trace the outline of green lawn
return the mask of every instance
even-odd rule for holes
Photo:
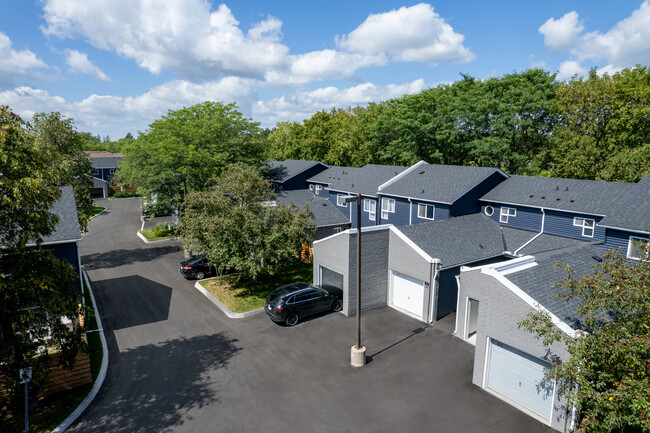
[[[150,228],[149,230],[145,230],[138,232],[140,233],[149,241],[151,242],[160,240],[169,239],[170,237],[171,236],[160,237],[156,236]]]
[[[93,206],[93,216],[94,216],[98,214],[106,209],[105,207],[97,206]]]
[[[92,388],[92,384],[88,384],[69,391],[60,392],[38,401],[37,407],[30,412],[30,432],[43,433],[50,432],[72,413],[88,394]],[[0,405],[0,421],[3,433],[18,432],[24,431],[24,414],[21,408],[15,415],[4,403]],[[99,332],[87,333],[93,381],[97,378],[101,365],[103,354]],[[85,295],[86,304],[90,310],[86,317],[87,330],[97,329],[97,324],[92,307],[92,302],[86,288]]]
[[[267,295],[277,287],[296,281],[313,282],[313,264],[296,261],[284,265],[273,275],[260,275],[257,281],[241,278],[238,274],[228,275],[203,281],[200,284],[233,312],[240,313],[251,311],[264,306]]]

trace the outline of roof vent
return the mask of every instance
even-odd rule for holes
[[[570,202],[572,203],[576,200],[573,199],[571,199]]]
[[[328,203],[324,202],[323,201],[322,206],[327,206],[327,204]]]
[[[354,184],[350,185],[353,187],[351,188],[354,188]]]
[[[425,173],[425,171],[423,170],[418,172],[420,173],[419,174],[421,175]]]
[[[535,197],[531,194],[531,195],[528,196],[531,198]]]
[[[569,186],[565,187],[565,191],[569,191],[569,187],[567,187]]]
[[[424,193],[426,191],[423,189],[422,188],[421,193]]]
[[[483,249],[483,247],[482,243],[479,243],[479,248]]]
[[[592,257],[595,261],[600,262],[602,262],[603,258],[599,256],[595,255],[592,255]]]
[[[560,201],[561,199],[560,198],[556,198],[556,201]]]
[[[543,196],[542,195],[541,199],[545,199],[547,197]]]
[[[558,191],[559,191],[560,187],[559,189],[559,186],[556,186],[555,190]]]

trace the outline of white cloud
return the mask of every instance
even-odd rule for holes
[[[578,20],[579,16],[577,12],[572,11],[558,19],[550,18],[538,29],[540,33],[544,35],[544,44],[554,51],[561,51],[570,48],[577,40],[579,34],[583,31],[584,27]]]
[[[406,94],[411,94],[420,92],[428,87],[422,78],[412,82],[400,84],[394,84],[383,86],[378,86],[371,83],[366,83],[343,89],[336,88],[331,86],[310,91],[300,91],[290,96],[284,96],[266,101],[258,101],[253,107],[252,113],[255,120],[259,121],[265,126],[272,126],[281,121],[300,121],[310,117],[317,111],[334,107],[344,108],[349,106],[364,105],[370,102],[377,102],[400,97]]]
[[[71,71],[78,71],[103,81],[111,81],[111,79],[102,71],[89,60],[86,53],[82,53],[76,50],[71,50],[69,49],[65,51],[66,63]]]
[[[422,3],[411,7],[404,7],[384,13],[372,14],[358,27],[348,34],[337,38],[337,43],[340,48],[353,52],[368,54],[389,54],[393,60],[399,61],[422,62],[432,64],[442,61],[470,62],[476,57],[469,49],[463,46],[464,36],[455,32],[449,24],[435,12],[432,5]]]
[[[128,2],[112,0],[45,0],[43,7],[46,24],[42,29],[45,34],[65,38],[82,37],[98,48],[114,52],[134,60],[141,67],[157,75],[164,69],[172,70],[182,77],[208,79],[224,75],[255,76],[261,77],[266,70],[280,68],[287,64],[288,47],[279,43],[281,22],[271,17],[254,25],[247,34],[242,31],[229,8],[222,4],[214,11],[206,0],[183,0],[169,1],[145,0]]]
[[[605,61],[606,65],[603,69],[610,71],[615,71],[625,67],[631,67],[637,64],[650,64],[650,58],[650,13],[650,1],[646,0],[630,16],[620,21],[606,32],[595,31],[582,34],[583,26],[578,23],[578,13],[570,12],[558,20],[550,19],[538,29],[545,37],[545,44],[554,50],[568,50],[573,60],[579,62],[590,61],[594,62]]]
[[[0,88],[12,83],[17,78],[28,76],[36,70],[46,68],[48,66],[32,52],[28,49],[18,51],[13,49],[11,39],[4,33],[0,31]]]
[[[560,64],[559,69],[557,73],[557,79],[562,80],[569,79],[576,75],[580,76],[584,75],[587,71],[587,69],[581,66],[579,62],[573,61],[565,61]]]
[[[47,91],[28,87],[20,87],[0,93],[0,99],[25,119],[31,118],[34,113],[33,107],[38,107],[38,111],[47,112],[56,111],[61,112],[64,116],[73,118],[79,130],[92,132],[94,134],[109,135],[115,138],[124,136],[128,132],[144,131],[152,121],[172,110],[206,101],[237,102],[241,112],[250,112],[253,102],[257,99],[253,81],[234,77],[227,77],[220,80],[198,84],[182,80],[174,80],[154,88],[143,94],[133,97],[126,97],[94,94],[80,101],[67,101],[60,96],[50,95]]]

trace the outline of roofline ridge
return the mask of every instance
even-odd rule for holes
[[[400,179],[406,175],[413,171],[418,167],[424,164],[428,165],[428,163],[423,160],[420,160],[420,161],[416,163],[402,172],[398,174],[379,186],[377,190],[378,192],[380,191],[394,182]]]

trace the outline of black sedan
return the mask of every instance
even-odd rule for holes
[[[180,263],[179,271],[184,278],[189,279],[195,279],[200,280],[210,275],[215,274],[215,267],[211,265],[205,257],[201,256],[195,256]]]
[[[296,282],[277,288],[266,298],[265,312],[274,322],[286,324],[288,326],[293,326],[297,324],[301,318],[327,311],[341,311],[343,307],[342,294],[342,290],[335,287],[328,286],[320,287],[301,282]]]

